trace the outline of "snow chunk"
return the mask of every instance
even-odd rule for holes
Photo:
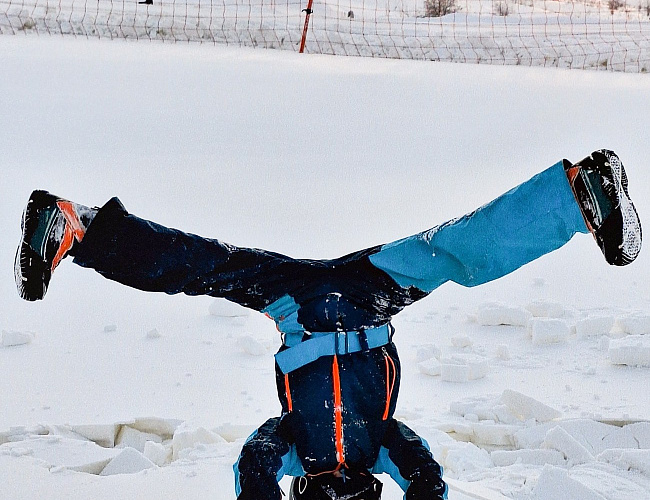
[[[514,326],[526,326],[532,315],[528,310],[522,308],[509,306],[496,303],[488,303],[480,306],[477,315],[477,321],[480,325],[487,326],[509,325]]]
[[[459,348],[471,348],[473,344],[472,340],[467,336],[457,336],[451,338],[451,342],[452,346]]]
[[[254,356],[259,356],[263,355],[267,352],[267,348],[259,341],[253,337],[249,335],[245,335],[237,339],[236,344],[239,349],[248,354]]]
[[[32,332],[10,331],[2,330],[2,346],[6,347],[10,347],[28,344],[31,343],[35,336],[36,335]]]
[[[70,427],[72,431],[89,440],[94,442],[103,447],[107,448],[111,448],[115,446],[115,439],[119,428],[118,424],[101,425],[74,425]]]
[[[594,456],[610,448],[638,448],[639,442],[635,435],[643,435],[644,429],[629,429],[630,425],[622,428],[588,419],[576,419],[548,423],[519,430],[516,434],[516,444],[518,448],[541,448],[546,439],[548,432],[556,427],[560,427],[575,440],[576,440]]]
[[[518,392],[511,390],[504,390],[500,399],[502,403],[506,405],[510,412],[520,420],[523,421],[534,419],[539,422],[545,422],[553,420],[561,416],[560,412],[530,397]]]
[[[241,318],[250,316],[250,311],[242,306],[224,299],[216,299],[209,305],[209,314],[213,316],[227,318]]]
[[[492,467],[493,463],[488,452],[471,443],[455,443],[449,446],[443,446],[442,453],[440,460],[445,470],[452,471],[457,474],[478,471]]]
[[[490,395],[486,396],[469,398],[459,401],[450,403],[450,411],[465,417],[466,420],[476,421],[488,421],[492,423],[519,424],[521,423],[519,418],[512,414],[508,407],[502,402],[500,395]]]
[[[175,432],[183,422],[181,420],[173,419],[168,419],[156,417],[141,417],[127,423],[128,426],[145,433],[155,434],[159,436],[164,440],[172,438]]]
[[[565,309],[563,305],[559,303],[552,302],[541,300],[537,300],[527,305],[526,308],[534,317],[553,318],[562,318],[565,314]]]
[[[528,324],[528,330],[532,340],[533,344],[538,345],[561,342],[566,341],[570,334],[570,328],[566,322],[560,319],[542,318],[532,318]]]
[[[596,317],[588,317],[577,321],[575,326],[577,337],[582,338],[604,335],[609,334],[613,327],[616,319],[612,316],[598,316]]]
[[[624,332],[630,335],[643,335],[650,334],[650,315],[642,313],[632,313],[632,314],[619,318],[618,319],[618,324],[622,330]]]
[[[574,500],[607,500],[603,496],[574,479],[570,478],[566,470],[548,465],[545,466],[540,475],[536,486],[534,490],[534,498],[541,499],[559,499],[564,498]]]
[[[255,431],[256,426],[250,425],[238,425],[229,423],[225,423],[212,430],[218,434],[224,439],[228,442],[233,442],[239,439],[244,439],[251,435]]]
[[[472,430],[472,436],[469,437],[471,442],[481,446],[505,446],[512,447],[514,444],[514,435],[517,429],[516,427],[509,425],[490,423],[476,423],[471,426]]]
[[[490,454],[495,466],[502,467],[510,466],[516,464],[523,464],[541,466],[548,464],[554,465],[562,467],[567,465],[563,454],[557,450],[549,449],[536,450],[528,449],[510,451],[508,450],[495,450]]]
[[[163,466],[167,464],[171,461],[172,457],[172,447],[151,441],[146,441],[144,448],[144,456],[153,463],[158,466]]]
[[[547,432],[543,445],[545,448],[554,449],[564,454],[571,465],[576,465],[590,462],[594,460],[594,456],[575,438],[560,426],[556,426]]]
[[[200,444],[205,444],[224,443],[225,439],[218,434],[210,431],[202,427],[196,429],[182,428],[177,430],[174,434],[172,441],[172,449],[173,459],[175,460],[179,458],[179,454],[184,450],[193,448]]]
[[[0,450],[7,451],[12,455],[31,456],[47,468],[56,468],[63,467],[70,470],[98,475],[104,468],[119,452],[113,449],[102,448],[93,442],[55,436],[37,436],[22,441],[9,443],[0,446]]]
[[[159,332],[155,327],[147,332],[145,338],[151,340],[161,338],[162,335]]]
[[[144,470],[157,467],[154,463],[138,451],[133,448],[129,448],[127,447],[108,463],[104,469],[100,473],[101,476],[107,476],[119,474],[132,474],[140,472]]]
[[[634,440],[638,443],[638,447],[641,448],[650,449],[650,422],[637,422],[630,424],[626,425],[623,429],[631,434]]]
[[[489,370],[489,364],[487,358],[477,355],[456,355],[450,358],[441,359],[440,375],[442,380],[452,382],[465,382],[482,378],[486,376]]]
[[[433,376],[437,376],[441,374],[441,363],[437,358],[432,358],[421,362],[417,365],[419,372],[426,375]]]
[[[611,449],[603,452],[597,458],[599,461],[609,463],[625,470],[633,469],[650,476],[650,449],[637,449],[633,450],[629,449]]]
[[[416,361],[420,362],[428,360],[432,358],[441,358],[441,350],[436,345],[432,344],[425,344],[417,347],[416,352]]]
[[[118,433],[116,440],[116,447],[123,448],[132,448],[142,453],[143,453],[147,442],[162,443],[162,438],[156,434],[143,432],[128,426],[123,426]]]
[[[511,357],[508,346],[505,344],[499,344],[496,349],[496,357],[502,360],[506,361],[511,359]]]
[[[646,335],[632,335],[619,339],[612,339],[609,343],[609,356],[611,363],[624,365],[650,367],[650,336]]]

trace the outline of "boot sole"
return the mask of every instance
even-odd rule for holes
[[[33,249],[30,242],[38,230],[39,224],[38,211],[51,203],[53,196],[44,191],[33,191],[23,213],[22,226],[22,236],[15,256],[14,269],[15,280],[19,296],[28,301],[41,300],[45,295],[51,276],[51,271],[50,267],[40,254]],[[45,229],[45,239],[48,233],[49,228]],[[40,252],[44,253],[43,247]]]

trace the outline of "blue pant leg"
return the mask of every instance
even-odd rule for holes
[[[300,476],[304,474],[302,465],[296,454],[295,447],[289,443],[283,427],[282,417],[276,417],[268,420],[249,437],[244,445],[237,461],[233,467],[235,478],[235,490],[238,500],[281,500],[283,496],[278,483],[284,475]]]
[[[450,280],[465,286],[476,286],[504,276],[531,261],[564,245],[578,232],[588,233],[583,217],[566,177],[562,161],[551,167],[471,213],[424,232],[383,246],[381,250],[369,258],[372,264],[387,273],[403,288],[412,286],[429,293],[445,282]]]

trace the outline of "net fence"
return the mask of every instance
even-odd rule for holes
[[[498,64],[513,64],[644,72],[650,70],[650,0],[312,0],[305,0],[0,0],[0,34],[51,34],[90,37],[158,40],[168,42],[196,42],[293,50],[297,51],[304,42],[304,52],[313,53]],[[308,24],[303,42],[303,29],[308,16]]]

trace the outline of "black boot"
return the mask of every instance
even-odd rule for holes
[[[626,265],[635,260],[641,250],[642,233],[640,221],[636,210],[628,194],[626,173],[620,160],[614,152],[606,150],[599,150],[575,164],[565,161],[565,170],[570,183],[583,215],[588,228],[594,236],[606,259],[609,264],[621,266]]]
[[[42,299],[46,292],[52,273],[64,257],[70,253],[74,244],[82,240],[95,211],[57,197],[45,191],[37,191],[32,192],[23,214],[22,223],[22,237],[16,254],[14,271],[18,292],[23,299],[33,301]]]

